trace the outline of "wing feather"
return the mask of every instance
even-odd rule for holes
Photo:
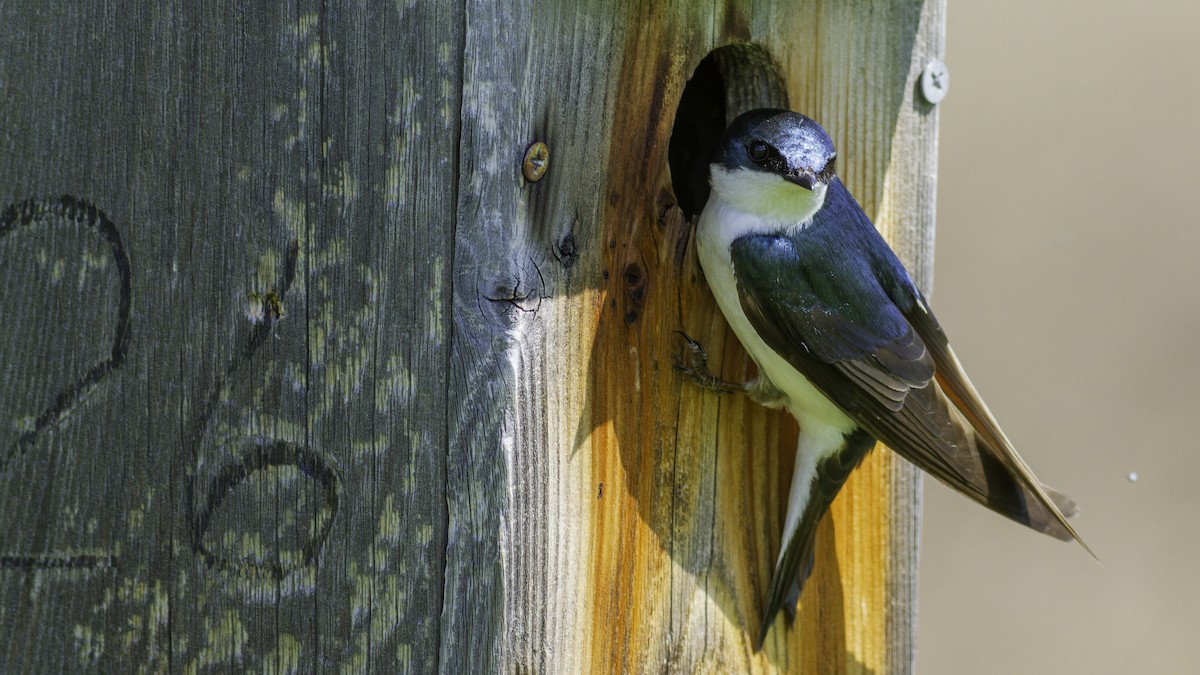
[[[747,235],[732,242],[731,255],[743,308],[754,327],[769,345],[873,436],[957,491],[1018,522],[1061,539],[1081,540],[1058,506],[1073,510],[1074,504],[1057,493],[1052,497],[1014,450],[962,370],[943,333],[908,274],[839,181],[835,178],[829,185],[825,206],[806,228],[767,235]]]

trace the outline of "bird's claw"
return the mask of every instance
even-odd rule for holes
[[[721,379],[709,371],[707,364],[707,351],[700,343],[681,331],[674,331],[685,340],[687,348],[687,363],[675,362],[674,367],[684,373],[699,386],[718,393],[733,393],[746,391],[746,385]]]

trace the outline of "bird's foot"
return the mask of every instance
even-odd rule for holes
[[[685,340],[687,349],[686,356],[686,363],[676,362],[673,366],[685,374],[694,382],[700,386],[718,393],[729,393],[744,392],[748,390],[747,383],[736,383],[721,379],[709,371],[707,364],[708,355],[703,346],[681,331],[675,331]]]

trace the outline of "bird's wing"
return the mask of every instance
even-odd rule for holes
[[[771,235],[749,235],[733,241],[731,255],[743,310],[764,341],[872,435],[955,490],[1016,521],[1061,539],[1081,541],[1062,512],[1075,513],[1074,503],[1061,495],[1048,493],[1013,449],[964,373],[937,322],[905,270],[839,181],[831,181],[825,206],[804,229]]]

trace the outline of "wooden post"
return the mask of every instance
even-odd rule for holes
[[[24,0],[0,4],[0,135],[0,607],[0,671],[251,670],[634,672],[911,672],[913,661],[919,476],[881,449],[853,477],[820,530],[817,561],[794,625],[777,624],[761,653],[751,647],[777,548],[796,431],[788,416],[697,389],[674,371],[681,329],[707,344],[714,369],[732,380],[754,372],[717,311],[695,260],[690,215],[704,189],[692,179],[714,111],[786,104],[819,120],[836,140],[843,179],[927,288],[931,266],[937,114],[916,92],[921,67],[942,52],[942,0],[691,3],[316,2],[123,4],[58,10]],[[546,142],[550,169],[538,183],[521,176],[527,146]]]

